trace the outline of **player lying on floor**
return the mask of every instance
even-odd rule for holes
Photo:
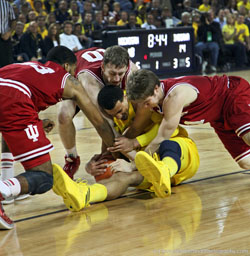
[[[135,159],[136,166],[130,162],[120,159],[111,164],[111,169],[115,172],[110,178],[99,180],[95,185],[88,185],[82,181],[78,182],[70,181],[66,178],[67,182],[60,183],[61,191],[57,183],[53,188],[56,193],[64,197],[64,201],[67,207],[73,211],[79,211],[90,203],[113,199],[118,197],[124,193],[129,186],[138,186],[138,188],[147,189],[152,188],[157,197],[164,197],[171,194],[171,184],[176,185],[187,179],[191,178],[196,172],[199,166],[199,155],[195,143],[189,138],[185,129],[179,126],[170,139],[164,141],[160,144],[159,157],[156,153],[153,158],[148,154],[142,151],[137,152]],[[136,114],[136,110],[138,106],[128,101],[122,89],[118,87],[109,86],[105,86],[98,95],[98,102],[100,106],[109,116],[113,118],[121,134],[126,130]],[[145,147],[156,136],[160,122],[158,114],[152,113],[152,124],[144,135],[139,136],[134,140],[127,140],[132,145],[131,149],[138,146]],[[102,157],[99,161],[97,156],[94,156],[86,165],[87,172],[96,177],[104,174],[106,170],[108,158]],[[59,172],[63,175],[67,176],[58,165],[58,170],[55,174]],[[64,195],[59,192],[65,190]],[[140,171],[136,171],[136,167]]]

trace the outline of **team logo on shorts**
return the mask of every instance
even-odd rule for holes
[[[28,128],[24,129],[25,133],[26,132],[28,139],[33,140],[33,142],[34,142],[38,141],[39,133],[36,125],[32,126],[34,125],[28,125]]]

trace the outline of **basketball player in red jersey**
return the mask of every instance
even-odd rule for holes
[[[92,48],[80,51],[76,53],[77,59],[77,63],[76,76],[79,80],[86,91],[93,104],[98,107],[97,100],[97,96],[102,87],[106,85],[120,86],[123,89],[125,89],[128,76],[138,68],[130,61],[128,51],[124,48],[117,45],[109,47],[105,50],[100,48]],[[76,113],[76,104],[72,101],[65,101],[60,103],[58,116],[59,122],[59,130],[60,136],[67,153],[65,157],[66,162],[64,169],[68,175],[72,178],[75,173],[78,169],[80,164],[80,159],[77,153],[76,146],[75,135],[76,131],[73,122],[73,118]],[[125,136],[134,138],[142,131],[147,124],[144,123],[150,120],[151,113],[142,109],[144,113],[138,113],[133,124]],[[111,127],[113,127],[113,123],[110,119],[106,119],[110,122]],[[140,120],[145,117],[145,122]],[[140,127],[136,125],[140,123]]]
[[[29,62],[17,64],[11,64],[0,69],[0,131],[16,160],[21,162],[26,172],[4,181],[0,181],[0,229],[12,229],[13,223],[5,213],[2,207],[1,201],[12,196],[17,196],[21,194],[30,194],[32,195],[45,193],[52,188],[59,195],[63,196],[66,206],[72,210],[84,207],[86,202],[91,198],[91,194],[96,195],[96,193],[91,193],[92,188],[74,182],[66,175],[62,176],[63,170],[55,164],[52,166],[49,153],[54,147],[46,137],[43,128],[43,123],[38,116],[38,112],[64,99],[73,99],[79,107],[85,114],[92,123],[106,144],[112,145],[114,138],[112,130],[107,122],[100,114],[96,107],[92,103],[81,83],[71,75],[75,72],[77,58],[67,47],[59,46],[52,49],[47,56],[48,62],[43,65],[37,62]]]
[[[226,75],[209,77],[205,76],[190,76],[175,78],[171,78],[161,81],[158,78],[154,73],[148,70],[137,70],[129,79],[127,86],[127,94],[130,100],[142,102],[146,108],[150,108],[162,113],[164,117],[159,129],[157,137],[146,148],[147,152],[155,152],[158,148],[160,142],[164,139],[168,139],[179,124],[189,125],[200,124],[209,122],[228,151],[241,168],[246,169],[250,169],[250,86],[248,82],[241,77],[227,76]],[[119,150],[113,148],[113,151]]]

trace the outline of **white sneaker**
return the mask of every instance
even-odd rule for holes
[[[216,72],[217,71],[216,67],[211,65],[210,68],[212,72]]]
[[[202,72],[203,74],[206,70],[206,69],[208,62],[207,61],[203,61],[202,66]]]
[[[25,199],[29,197],[31,195],[29,194],[22,194],[24,195],[20,195],[16,197],[13,197],[13,196],[6,199],[2,201],[2,204],[5,205],[11,204],[15,202],[13,201],[20,201]]]
[[[13,200],[17,201],[20,201],[25,199],[31,196],[29,195],[31,194],[23,194],[21,195],[20,195],[14,198],[16,199]]]

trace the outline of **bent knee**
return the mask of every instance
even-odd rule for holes
[[[72,122],[74,115],[74,113],[72,113],[69,111],[65,109],[61,109],[61,110],[58,114],[58,121],[60,125],[67,124],[71,122]]]

